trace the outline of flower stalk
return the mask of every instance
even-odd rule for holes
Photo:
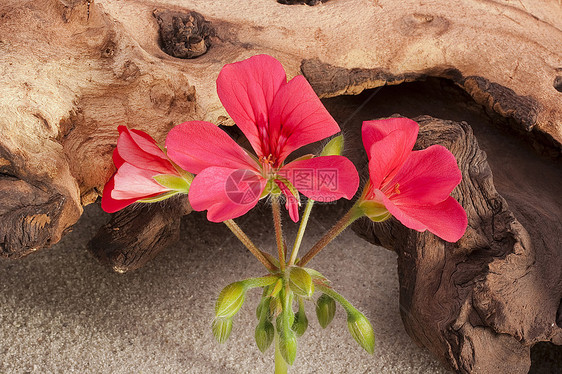
[[[281,216],[279,199],[278,195],[272,195],[272,211],[275,231],[276,241],[279,259],[280,270],[283,272],[285,268],[285,247],[282,232]]]
[[[295,264],[296,259],[301,245],[304,234],[310,215],[312,208],[314,204],[314,200],[308,199],[301,221],[297,234],[290,258],[288,264],[289,266]]]
[[[255,245],[237,224],[232,220],[225,220],[224,223],[251,253],[271,272],[277,271],[277,269],[266,257]]]

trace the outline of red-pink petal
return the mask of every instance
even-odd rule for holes
[[[453,198],[449,196],[446,200],[438,204],[425,206],[417,205],[396,206],[381,192],[377,190],[377,197],[381,199],[391,214],[407,227],[422,232],[428,230],[437,236],[448,242],[456,242],[464,235],[467,225],[467,217],[466,213],[460,204]]]
[[[359,177],[355,167],[351,161],[345,157],[341,156],[323,156],[309,159],[300,160],[296,160],[286,165],[280,170],[280,174],[289,180],[297,190],[309,198],[314,200],[326,202],[333,201],[342,198],[351,199],[355,194],[359,185]]]
[[[257,163],[231,138],[222,130],[212,123],[200,121],[191,121],[175,126],[168,134],[166,140],[166,145],[168,157],[186,171],[196,174],[211,166],[219,166],[234,169],[257,169]]]
[[[262,148],[262,141],[266,135],[270,110],[275,96],[282,85],[286,83],[286,74],[280,62],[268,55],[257,55],[243,61],[225,65],[217,78],[217,91],[219,98],[226,110],[248,139],[258,156],[268,156]]]
[[[396,185],[400,194],[393,194],[391,199],[394,204],[402,206],[411,205],[430,205],[439,203],[446,199],[454,188],[460,183],[462,176],[455,158],[451,152],[441,145],[433,145],[424,150],[411,152],[410,155],[392,181],[389,182],[387,188],[392,190]]]
[[[120,133],[117,143],[118,154],[125,161],[140,168],[151,170],[161,174],[178,174],[163,152],[149,135],[139,130],[130,130],[124,126],[119,126],[118,130]]]
[[[406,118],[391,118],[379,120],[364,121],[362,127],[362,138],[365,150],[366,150],[370,159],[372,156],[370,152],[373,143],[378,142],[392,132],[398,130],[402,132],[401,144],[401,148],[411,151],[416,141],[419,129],[419,125],[413,120]]]
[[[114,188],[111,193],[111,197],[118,200],[133,199],[140,199],[144,197],[169,191],[169,189],[161,185],[154,180],[152,177],[159,174],[151,170],[142,169],[128,163],[124,163],[117,171],[113,178],[114,180]]]
[[[115,199],[110,195],[114,188],[114,176],[112,176],[105,186],[102,195],[101,206],[104,211],[108,213],[113,213],[122,209],[136,202],[140,198],[136,198],[120,200]],[[153,197],[151,196],[144,196],[147,197]],[[156,194],[152,196],[156,196]]]
[[[411,148],[404,147],[404,140],[409,136],[407,132],[400,130],[395,130],[379,140],[371,144],[371,148],[368,152],[369,156],[369,172],[371,184],[374,189],[383,189],[387,183],[391,181],[394,176],[398,173],[403,164],[411,153]]]
[[[302,76],[297,76],[281,87],[275,97],[270,113],[269,120],[270,148],[269,152],[276,156],[278,163],[282,163],[285,158],[293,151],[303,146],[323,139],[339,132],[340,128],[336,122],[328,112],[306,79]]]
[[[299,202],[295,196],[291,192],[287,186],[280,180],[275,180],[275,182],[279,187],[285,196],[286,200],[285,207],[287,210],[291,219],[296,223],[299,219],[299,214],[298,210],[299,206]]]
[[[266,182],[259,174],[252,170],[235,169],[224,167],[209,167],[197,174],[190,186],[190,190],[188,195],[192,208],[197,211],[208,211],[207,216],[208,220],[214,222],[222,222],[226,220],[236,218],[244,214],[256,205],[265,187]]]

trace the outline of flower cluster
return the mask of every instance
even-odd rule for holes
[[[252,288],[263,288],[263,296],[258,307],[258,324],[256,328],[256,344],[264,352],[276,338],[276,372],[287,372],[286,364],[292,364],[296,354],[296,341],[307,329],[308,323],[302,301],[311,299],[316,289],[323,292],[316,304],[317,317],[322,327],[326,327],[334,317],[336,301],[345,309],[350,333],[366,351],[373,353],[374,335],[370,322],[344,298],[332,289],[328,280],[318,272],[304,266],[332,240],[356,219],[366,216],[377,223],[394,217],[407,227],[421,232],[427,230],[446,241],[455,242],[463,236],[467,226],[467,216],[462,207],[450,194],[461,181],[461,174],[454,157],[444,146],[436,145],[413,152],[419,128],[417,123],[404,117],[363,122],[362,139],[369,161],[369,178],[355,204],[301,259],[297,255],[314,201],[331,201],[354,198],[359,186],[359,176],[353,163],[342,155],[343,137],[334,137],[319,154],[293,155],[301,148],[339,133],[340,129],[302,75],[288,81],[282,65],[269,55],[259,55],[224,67],[217,78],[217,93],[224,107],[248,140],[251,150],[242,147],[220,128],[209,122],[193,121],[177,125],[169,132],[162,148],[146,133],[121,126],[113,159],[117,170],[103,189],[102,206],[105,211],[114,212],[136,202],[156,202],[181,193],[187,194],[194,211],[206,211],[209,222],[224,222],[269,272],[267,276],[236,282],[222,290],[216,305],[213,332],[218,341],[224,342],[231,332],[233,316],[241,309],[247,291]],[[233,220],[245,214],[267,196],[271,195],[278,259],[257,248]],[[299,221],[300,194],[308,198],[290,258],[282,232],[279,198],[283,194],[290,218],[295,222]],[[293,311],[295,301],[299,311]]]

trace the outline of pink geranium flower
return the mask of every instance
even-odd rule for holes
[[[441,145],[434,145],[420,151],[412,151],[420,128],[416,122],[405,118],[393,118],[384,120],[364,121],[362,129],[363,142],[369,158],[369,169],[370,179],[360,199],[359,204],[365,214],[375,221],[383,221],[392,215],[407,227],[421,232],[428,230],[446,241],[455,242],[461,238],[467,228],[467,215],[459,203],[449,195],[461,180],[461,173],[451,152]]]
[[[119,136],[116,147],[113,153],[113,160],[117,171],[105,185],[102,198],[102,209],[110,214],[138,201],[149,202],[169,197],[176,193],[187,192],[191,176],[187,173],[180,174],[178,170],[170,161],[154,140],[146,133],[139,130],[131,130],[124,126],[118,126]]]
[[[344,197],[351,199],[358,188],[358,175],[352,163],[343,156],[304,157],[285,164],[286,157],[300,147],[328,137],[340,131],[339,126],[326,110],[304,76],[297,76],[287,83],[285,71],[279,61],[267,55],[258,55],[243,61],[227,65],[222,69],[217,80],[218,96],[227,111],[248,139],[256,155],[242,148],[224,132],[211,123],[195,121],[178,125],[171,130],[166,140],[167,151],[170,158],[184,169],[197,175],[191,186],[189,197],[193,209],[200,211],[207,210],[209,221],[219,222],[241,216],[255,206],[260,198],[277,188],[287,196],[287,208],[293,221],[298,221],[298,191],[314,200],[331,201]]]

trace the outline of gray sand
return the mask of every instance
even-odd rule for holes
[[[2,325],[0,332],[0,373],[273,373],[273,348],[263,356],[254,344],[255,308],[260,292],[251,292],[235,323],[230,339],[223,346],[215,342],[210,329],[216,297],[222,288],[232,281],[265,274],[264,269],[233,236],[224,225],[208,223],[200,212],[184,217],[182,225],[182,242],[166,250],[144,268],[128,274],[116,274],[99,264],[86,249],[88,240],[109,217],[95,205],[88,206],[83,217],[70,233],[57,245],[17,261],[0,260],[0,270],[3,277],[0,293],[0,309]],[[395,253],[368,244],[347,230],[310,264],[330,279],[335,287],[369,318],[374,327],[377,340],[374,355],[370,356],[359,347],[347,331],[345,314],[340,308],[332,324],[325,331],[317,323],[312,303],[308,304],[309,329],[299,341],[297,357],[292,373],[444,373],[445,369],[423,349],[416,346],[405,333],[399,314],[397,267]],[[266,206],[260,206],[238,221],[259,246],[270,249],[274,242],[271,236],[270,214]],[[303,248],[308,248],[343,211],[339,206],[315,207]],[[286,223],[286,235],[290,244],[293,240],[296,225]]]

